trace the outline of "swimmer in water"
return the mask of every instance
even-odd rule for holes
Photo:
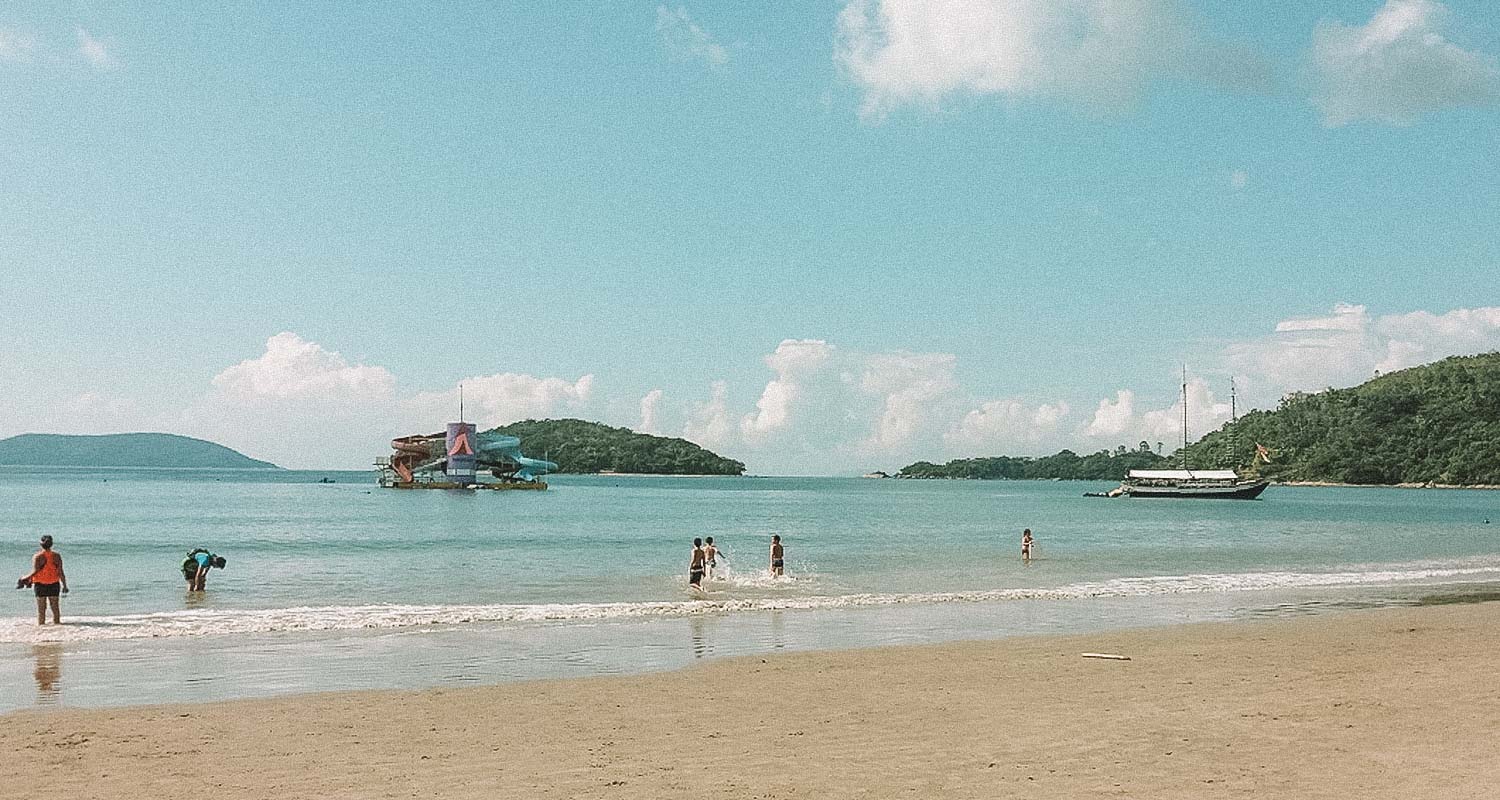
[[[1028,563],[1031,560],[1034,541],[1030,528],[1023,530],[1021,545],[1021,553],[1023,557],[1023,561]]]
[[[779,577],[784,575],[784,549],[779,535],[773,535],[770,550],[770,571],[773,576]]]
[[[701,538],[694,538],[690,562],[689,583],[694,590],[702,591],[701,585],[704,575],[706,560]]]
[[[727,555],[720,552],[714,543],[714,537],[706,537],[703,548],[705,561],[705,578],[711,580],[715,577],[718,558],[722,556],[727,561]]]

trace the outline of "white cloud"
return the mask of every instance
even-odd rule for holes
[[[1352,26],[1331,20],[1322,21],[1315,29],[1310,57],[1310,73],[1313,86],[1312,101],[1322,114],[1324,123],[1331,127],[1362,121],[1402,125],[1414,123],[1421,115],[1454,107],[1487,105],[1500,101],[1500,67],[1493,56],[1461,49],[1442,35],[1449,16],[1447,8],[1434,0],[1389,0],[1364,26]]]
[[[1284,320],[1277,323],[1275,330],[1279,333],[1306,331],[1326,331],[1361,332],[1368,324],[1367,306],[1339,303],[1334,306],[1332,315],[1327,317],[1303,318]]]
[[[586,374],[574,381],[553,377],[544,378],[515,373],[498,373],[490,375],[466,378],[461,383],[466,419],[484,428],[508,424],[519,420],[552,417],[580,409],[589,399],[592,393],[594,377]],[[403,405],[422,419],[446,419],[457,415],[461,390],[455,386],[447,391],[418,393]]]
[[[1224,351],[1225,360],[1233,369],[1247,374],[1268,392],[1315,391],[1331,386],[1355,385],[1372,377],[1375,372],[1389,372],[1451,356],[1500,350],[1500,307],[1455,309],[1439,315],[1424,311],[1373,317],[1365,306],[1340,303],[1329,316],[1289,319],[1276,324],[1276,334],[1230,345]]]
[[[659,436],[661,430],[659,415],[661,401],[663,397],[663,389],[653,389],[643,396],[640,402],[640,420],[636,430],[640,432]]]
[[[732,443],[734,428],[727,402],[727,385],[723,380],[712,383],[710,399],[706,402],[695,406],[684,428],[683,438],[709,449],[719,448]]]
[[[1131,424],[1134,418],[1134,392],[1128,389],[1117,390],[1115,401],[1111,402],[1108,398],[1101,400],[1091,420],[1083,432],[1088,436],[1101,438],[1114,437],[1125,431]]]
[[[31,61],[33,55],[36,49],[35,39],[29,35],[5,28],[0,28],[0,61],[18,62],[23,63]]]
[[[1264,66],[1244,49],[1224,43],[1209,43],[1199,33],[1191,15],[1175,0],[850,0],[839,13],[836,59],[865,93],[864,113],[876,114],[907,103],[935,105],[950,95],[1057,96],[1107,108],[1129,103],[1152,81],[1166,76],[1233,86],[1261,86],[1267,81]]]
[[[289,331],[270,337],[262,355],[222,370],[212,381],[217,392],[185,403],[168,429],[217,441],[284,465],[302,467],[364,464],[384,452],[392,436],[429,432],[459,416],[459,384],[443,391],[398,392],[395,377],[383,367],[349,363],[345,358]],[[528,418],[570,415],[585,409],[593,393],[594,376],[588,374],[574,380],[506,372],[467,378],[462,382],[465,419],[486,428]]]
[[[1447,356],[1500,350],[1500,307],[1483,307],[1470,309],[1456,309],[1440,315],[1422,311],[1379,317],[1375,323],[1375,335],[1385,343],[1385,355],[1374,367],[1381,372],[1389,372],[1433,361]]]
[[[260,357],[243,361],[222,371],[212,379],[214,386],[239,397],[281,400],[300,398],[383,398],[391,394],[395,384],[395,377],[382,367],[349,364],[339,353],[326,350],[316,343],[305,341],[293,332],[283,332],[267,339],[265,351]]]
[[[1094,445],[1125,445],[1132,450],[1138,442],[1163,442],[1168,450],[1175,448],[1181,441],[1183,433],[1183,400],[1180,392],[1170,406],[1136,413],[1137,395],[1132,389],[1117,390],[1115,398],[1101,400],[1091,420],[1077,431],[1078,435],[1093,441]],[[1221,426],[1231,418],[1231,404],[1218,398],[1204,378],[1194,377],[1187,382],[1189,436],[1195,439]]]
[[[958,387],[954,377],[956,356],[948,354],[895,352],[872,355],[866,361],[859,385],[862,392],[880,397],[880,412],[873,431],[864,446],[877,451],[894,449],[910,444],[919,433],[934,426],[943,424],[948,398]]]
[[[723,65],[730,58],[727,49],[716,42],[714,37],[691,18],[685,8],[680,6],[673,10],[662,4],[657,10],[656,30],[660,34],[664,47],[673,58],[680,61],[699,60],[711,67]]]
[[[760,441],[790,425],[799,402],[806,393],[806,385],[828,362],[836,349],[823,340],[798,340],[786,339],[765,359],[765,363],[776,373],[776,377],[767,383],[756,405],[756,411],[746,415],[740,422],[741,435],[748,442]]]
[[[1232,416],[1229,402],[1218,400],[1206,381],[1201,378],[1191,378],[1187,385],[1187,424],[1189,440],[1195,440],[1207,433],[1221,427]],[[1180,396],[1170,408],[1148,411],[1141,415],[1140,425],[1135,427],[1131,438],[1141,440],[1163,440],[1174,443],[1180,442],[1183,435],[1183,400]]]
[[[78,43],[77,53],[96,69],[101,71],[114,69],[118,63],[105,41],[95,37],[80,26],[76,31]]]
[[[788,474],[846,473],[956,457],[1037,454],[1160,441],[1174,446],[1181,436],[1181,402],[1166,391],[1176,380],[1154,384],[1150,403],[1139,386],[1122,388],[1103,399],[1084,394],[1053,399],[975,398],[961,385],[958,359],[953,354],[894,351],[863,353],[818,339],[787,339],[763,360],[769,376],[763,390],[732,403],[726,382],[715,381],[707,398],[685,409],[682,436],[707,448],[746,461],[754,471]],[[127,397],[80,388],[43,397],[38,403],[0,406],[0,425],[19,430],[163,430],[212,439],[261,458],[296,467],[358,466],[385,452],[391,436],[435,430],[457,416],[458,386],[438,392],[401,391],[394,376],[381,366],[356,363],[288,331],[267,339],[264,353],[218,372],[209,393]],[[1375,374],[1459,354],[1500,350],[1500,306],[1376,315],[1362,305],[1339,304],[1328,314],[1284,319],[1265,335],[1221,349],[1218,363],[1199,362],[1209,376],[1231,372],[1238,378],[1242,408],[1272,406],[1285,392],[1357,384]],[[464,379],[467,418],[486,427],[529,417],[590,416],[594,408],[639,409],[642,431],[677,430],[677,422],[664,420],[666,391],[659,389],[597,398],[593,375],[570,379],[505,372]],[[1217,428],[1228,418],[1227,378],[1194,378],[1189,384],[1189,431],[1194,438]],[[0,366],[0,383],[22,396],[32,377]],[[1084,413],[1071,411],[1075,399]]]
[[[945,443],[965,454],[993,455],[998,454],[1019,455],[1034,452],[1041,443],[1054,439],[1061,423],[1070,413],[1069,405],[1063,401],[1031,407],[1018,399],[990,401],[967,413],[944,436]]]

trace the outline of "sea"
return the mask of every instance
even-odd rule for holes
[[[706,659],[811,649],[856,648],[1337,612],[1346,609],[1488,598],[1500,589],[1500,492],[1273,486],[1257,501],[1084,498],[1112,484],[1055,481],[916,481],[848,478],[551,476],[548,491],[403,491],[378,488],[367,472],[0,469],[0,561],[24,575],[40,534],[52,534],[70,580],[62,626],[37,626],[31,591],[14,590],[0,612],[0,712],[39,706],[89,707],[221,700],[340,690],[428,688],[674,669]],[[692,540],[713,535],[726,559],[701,594],[686,584]],[[188,593],[179,567],[188,550],[202,546],[228,559],[201,594]],[[773,533],[786,543],[786,575],[770,576],[767,553]],[[1038,545],[1030,564],[1019,557],[1021,529],[1032,528]]]

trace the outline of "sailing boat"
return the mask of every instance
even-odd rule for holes
[[[1183,427],[1182,468],[1175,470],[1130,470],[1118,491],[1129,497],[1197,498],[1210,499],[1256,499],[1270,483],[1262,479],[1241,477],[1235,469],[1193,470],[1188,464],[1188,398],[1186,377],[1184,368],[1182,385]],[[1233,385],[1231,391],[1232,421],[1237,421]]]

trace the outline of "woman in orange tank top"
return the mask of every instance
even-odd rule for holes
[[[47,608],[50,604],[54,624],[60,624],[60,594],[68,593],[67,580],[65,575],[61,556],[52,550],[53,540],[50,535],[43,535],[40,541],[41,550],[34,555],[32,564],[33,572],[19,581],[20,585],[32,585],[37,603],[38,625],[45,624]]]

